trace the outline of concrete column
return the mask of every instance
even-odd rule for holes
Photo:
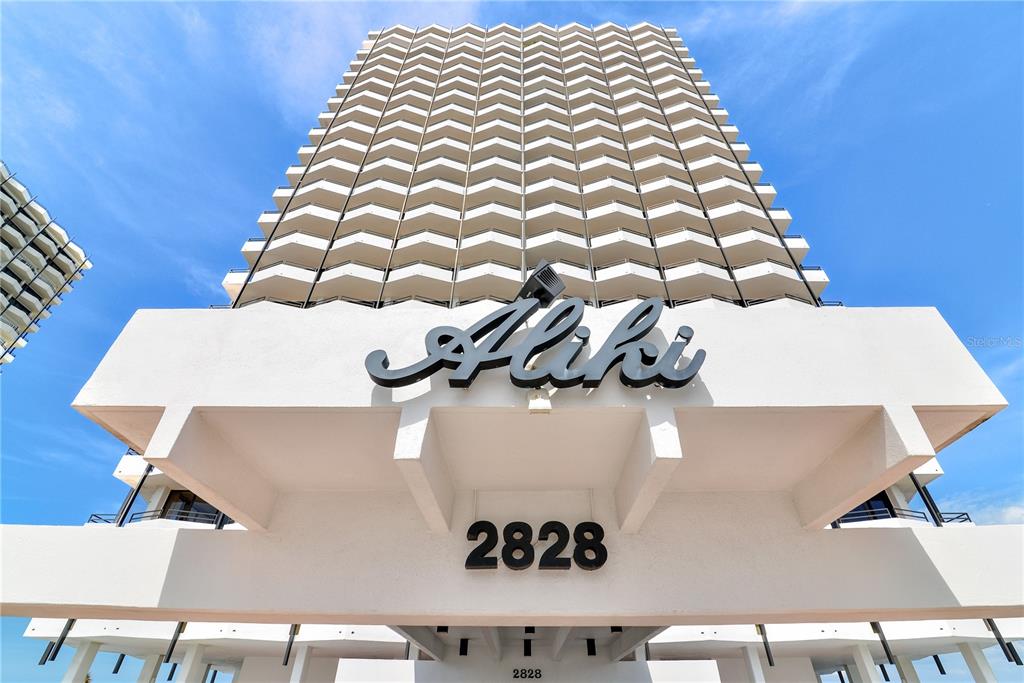
[[[856,668],[852,667],[849,665],[844,665],[843,669],[845,673],[846,680],[852,683],[863,683],[858,674]]]
[[[919,676],[917,674],[910,657],[902,655],[895,656],[896,667],[899,674],[900,678],[903,683],[921,683]]]
[[[635,659],[638,662],[647,661],[646,644],[645,644],[635,649],[634,653]]]
[[[203,683],[203,676],[205,673],[205,665],[203,661],[203,655],[205,650],[205,646],[200,644],[193,644],[185,647],[185,655],[177,673],[176,679],[178,683]]]
[[[958,646],[960,652],[966,662],[975,683],[997,683],[997,680],[991,667],[980,646],[972,643],[960,643]]]
[[[90,641],[84,641],[78,645],[69,666],[62,679],[62,683],[84,683],[87,675],[100,646],[100,642]]]
[[[869,649],[866,644],[858,644],[853,649],[853,666],[850,673],[856,671],[857,677],[861,683],[881,683],[881,679],[879,670],[874,663],[874,661]]]
[[[151,683],[154,681],[161,664],[163,655],[158,654],[145,657],[143,661],[143,666],[137,679],[137,683]]]
[[[294,651],[289,683],[305,683],[309,667],[309,663],[311,656],[311,647],[307,645],[301,645]]]
[[[408,653],[407,660],[418,660],[419,650],[413,643],[409,642],[409,648]]]
[[[743,646],[742,652],[745,669],[749,683],[765,683],[765,677],[758,650],[755,646]]]

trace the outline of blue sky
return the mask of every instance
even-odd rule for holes
[[[1006,396],[1011,407],[941,453],[945,475],[932,489],[944,509],[969,512],[981,522],[1024,521],[1024,369],[1022,120],[1024,4],[831,4],[509,3],[484,4],[368,3],[279,5],[268,3],[164,4],[5,4],[3,8],[0,156],[91,256],[95,267],[2,374],[2,518],[5,523],[80,524],[93,512],[115,511],[125,491],[110,475],[124,447],[68,406],[132,313],[138,308],[201,307],[227,300],[218,283],[227,269],[244,264],[238,250],[244,239],[257,234],[256,217],[272,205],[271,196],[367,30],[393,24],[585,23],[650,21],[676,26],[758,160],[794,218],[792,232],[806,235],[812,247],[807,263],[824,265],[833,283],[825,296],[856,306],[936,306]],[[39,645],[19,638],[25,619],[3,619],[3,681],[57,681],[71,652],[57,666],[35,667]],[[991,656],[1001,675],[1016,681],[1023,675]],[[958,656],[946,662],[966,676]]]

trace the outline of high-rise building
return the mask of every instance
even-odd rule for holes
[[[995,680],[984,647],[1020,663],[1013,641],[1024,636],[1024,534],[1020,525],[974,526],[968,512],[941,510],[926,488],[942,471],[935,454],[1005,407],[1003,398],[935,309],[826,307],[820,299],[825,274],[802,264],[808,244],[787,232],[790,223],[675,30],[642,25],[392,28],[370,33],[275,199],[279,209],[259,218],[264,235],[242,247],[250,266],[225,278],[232,310],[141,310],[130,321],[73,404],[131,448],[114,473],[130,490],[122,503],[94,513],[85,527],[4,526],[1,603],[6,613],[35,616],[25,635],[43,640],[42,665],[75,646],[65,680],[82,681],[100,650],[142,660],[141,683],[159,673],[192,683],[230,672],[238,683],[538,679],[573,681],[813,682],[837,673],[854,681],[918,680],[916,669],[962,656],[976,681]]]
[[[749,150],[674,31],[652,28],[641,35],[611,26],[599,33],[583,27],[534,29],[530,40],[519,29],[466,27],[455,31],[393,29],[371,33],[299,154],[300,164],[287,169],[289,184],[273,193],[278,208],[259,217],[263,236],[242,246],[249,268],[231,272],[223,283],[237,306],[268,299],[305,307],[339,299],[377,306],[417,299],[449,306],[484,299],[511,301],[532,265],[546,259],[566,284],[565,294],[598,306],[634,298],[657,297],[679,304],[713,297],[745,306],[785,298],[815,304],[828,281],[822,270],[801,265],[809,247],[803,237],[786,234],[792,217],[784,208],[773,208],[775,189],[760,181],[761,166],[748,160]]]
[[[92,267],[83,250],[71,240],[66,232],[7,169],[0,161],[0,214],[2,218],[2,242],[0,258],[0,364],[12,362],[14,351],[26,345],[26,335],[38,331],[38,323],[50,316],[50,308],[61,303],[61,296],[71,291],[71,283],[80,279],[84,271]]]

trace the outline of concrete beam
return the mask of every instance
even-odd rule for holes
[[[394,450],[394,460],[402,475],[430,530],[437,533],[448,533],[450,526],[454,489],[439,443],[436,422],[430,418],[429,409],[424,406],[403,407]]]
[[[143,457],[170,477],[251,530],[264,531],[268,528],[277,494],[276,489],[242,458],[204,418],[201,409],[190,406],[168,406],[164,412],[156,428]]]
[[[185,652],[183,660],[179,668],[177,679],[180,683],[204,683],[203,678],[206,672],[206,668],[203,661],[203,657],[205,652],[205,646],[201,644],[190,644],[185,647]]]
[[[502,657],[502,646],[500,637],[500,633],[496,627],[483,627],[481,630],[482,640],[495,661],[500,661]]]
[[[765,676],[763,667],[760,658],[759,648],[752,646],[744,646],[742,649],[743,660],[749,683],[765,683]]]
[[[793,498],[801,522],[806,529],[820,529],[880,491],[894,484],[936,455],[929,439],[913,408],[905,405],[886,405],[823,462],[793,488]]]
[[[312,651],[312,647],[307,645],[302,645],[296,648],[289,677],[289,683],[307,683],[308,679],[307,677]]]
[[[913,665],[913,662],[909,656],[903,655],[895,655],[895,662],[901,683],[922,683]]]
[[[84,641],[78,645],[70,663],[62,679],[62,683],[84,683],[100,646],[99,641]]]
[[[143,665],[137,678],[137,683],[151,683],[154,681],[162,662],[162,654],[146,656],[143,660]]]
[[[556,632],[553,640],[551,656],[553,661],[559,661],[563,652],[566,643],[572,631],[572,627],[559,627]]]
[[[880,673],[867,646],[863,644],[858,644],[852,649],[853,661],[853,665],[850,670],[859,683],[881,683]]]
[[[682,459],[682,453],[674,409],[670,406],[645,407],[629,453],[626,458],[615,489],[615,500],[620,528],[623,533],[637,533]]]
[[[974,643],[959,643],[958,648],[966,663],[975,683],[997,683],[997,680],[991,667],[981,647]]]
[[[444,643],[438,638],[430,627],[420,626],[390,626],[391,629],[407,640],[421,652],[425,653],[432,659],[436,661],[441,661],[444,659],[445,647]]]
[[[609,646],[609,660],[614,661],[620,661],[627,655],[643,645],[667,629],[667,625],[658,627],[633,627],[625,629],[618,637],[613,640]]]

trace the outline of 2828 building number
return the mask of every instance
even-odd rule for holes
[[[603,543],[605,530],[596,522],[580,522],[572,532],[572,540],[576,543],[570,558],[561,556],[568,546],[570,538],[569,528],[562,522],[548,521],[541,526],[537,538],[541,543],[553,537],[553,543],[542,553],[538,566],[542,570],[568,570],[573,562],[582,570],[595,570],[606,564],[608,553]],[[517,521],[506,524],[501,535],[504,543],[500,551],[501,562],[510,569],[522,570],[531,566],[535,559],[535,549],[533,543],[533,529],[528,523]],[[480,542],[467,556],[465,564],[466,569],[492,569],[498,566],[498,557],[489,555],[497,547],[499,538],[497,526],[490,521],[480,520],[471,524],[467,532],[467,540]]]

